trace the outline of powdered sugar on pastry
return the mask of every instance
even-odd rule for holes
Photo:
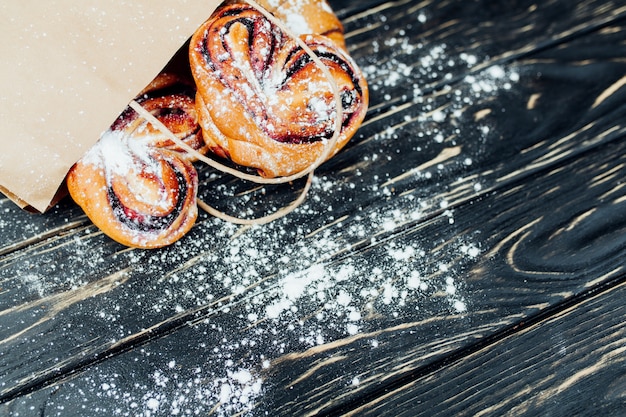
[[[265,177],[286,177],[302,171],[313,165],[326,149],[323,142],[336,134],[336,99],[328,79],[300,44],[283,32],[256,9],[244,4],[234,3],[220,9],[193,35],[189,50],[191,69],[198,89],[196,100],[204,137],[214,152],[231,159],[240,165],[256,168]],[[356,64],[333,39],[322,35],[308,34],[300,39],[322,61],[336,84],[343,103],[343,125],[329,157],[344,146],[360,125],[365,115],[368,101],[367,83]],[[281,8],[280,13],[293,9],[295,14],[304,19],[304,7],[314,7],[317,3],[299,2]],[[300,24],[299,30],[314,30]]]

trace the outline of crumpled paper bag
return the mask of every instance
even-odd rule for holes
[[[98,139],[127,105],[161,70],[175,53],[220,4],[220,0],[180,0],[173,2],[138,0],[129,1],[113,0],[49,0],[45,1],[24,0],[0,3],[0,55],[3,61],[0,71],[1,92],[0,97],[0,190],[20,206],[43,212],[53,203],[69,169]]]

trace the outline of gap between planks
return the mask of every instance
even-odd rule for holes
[[[613,271],[609,274],[616,273],[617,275],[610,277],[604,276],[605,281],[589,287],[581,292],[554,305],[550,306],[521,322],[505,328],[470,345],[452,352],[446,356],[430,364],[407,371],[376,390],[353,400],[349,403],[321,410],[313,415],[320,417],[351,416],[356,415],[363,409],[392,396],[415,381],[432,374],[459,361],[468,356],[490,347],[506,339],[523,333],[555,317],[568,312],[589,301],[601,296],[622,285],[626,285],[626,274],[621,267],[619,271]]]

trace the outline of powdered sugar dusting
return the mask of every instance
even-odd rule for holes
[[[464,314],[472,307],[463,289],[463,270],[482,252],[470,236],[461,235],[446,244],[422,241],[411,233],[406,236],[386,239],[405,224],[414,223],[419,217],[422,204],[411,204],[410,199],[399,204],[370,210],[316,231],[294,230],[290,219],[242,230],[232,225],[220,224],[220,233],[205,239],[193,238],[197,245],[212,245],[211,253],[185,245],[168,249],[162,256],[178,258],[182,264],[198,256],[202,259],[198,264],[176,272],[157,282],[159,297],[146,303],[143,314],[178,314],[202,306],[211,305],[187,336],[195,345],[189,346],[179,334],[167,344],[173,352],[160,348],[154,352],[149,345],[134,354],[138,363],[151,363],[150,379],[135,382],[130,387],[122,372],[101,371],[97,377],[85,377],[85,385],[94,387],[90,394],[117,404],[115,409],[105,409],[113,416],[194,415],[198,412],[224,416],[240,413],[254,415],[255,404],[263,399],[267,373],[282,356],[376,330],[379,316],[386,322],[402,322],[402,318],[436,299],[445,314]],[[309,211],[320,212],[314,200],[323,201],[324,190],[341,186],[328,178],[317,178],[313,186],[312,203],[297,210],[295,215],[308,215]],[[158,255],[143,251],[138,261],[148,276],[159,270]],[[204,351],[202,363],[189,362],[175,353],[182,344],[196,352],[191,358]],[[195,231],[201,234],[215,232],[216,220],[199,224]],[[110,324],[120,320],[117,316],[128,313],[108,309],[101,312]],[[363,249],[358,250],[354,244],[367,235],[372,239]],[[358,384],[359,378],[348,371],[346,384]],[[451,212],[442,216],[443,223],[454,217]],[[374,349],[379,342],[373,338],[369,343]],[[339,255],[345,250],[352,253],[348,258]]]
[[[80,398],[88,404],[98,404],[93,415],[134,416],[256,415],[257,406],[273,388],[271,373],[286,355],[331,345],[337,341],[373,334],[385,326],[391,327],[426,309],[427,316],[463,316],[472,314],[472,295],[466,290],[466,273],[483,253],[477,230],[456,229],[457,216],[452,184],[437,184],[437,195],[422,194],[417,184],[433,184],[440,178],[469,184],[469,192],[480,192],[485,186],[480,178],[470,175],[481,155],[468,151],[463,137],[470,131],[483,138],[493,133],[483,114],[467,116],[466,111],[475,103],[512,88],[519,79],[517,71],[494,64],[478,72],[472,69],[489,58],[472,53],[453,54],[447,44],[427,45],[417,42],[401,30],[373,48],[392,47],[395,53],[383,60],[374,55],[378,65],[363,65],[375,103],[393,108],[376,128],[365,127],[355,141],[366,148],[352,172],[334,172],[315,178],[308,201],[288,217],[263,226],[240,227],[204,216],[187,237],[171,247],[156,252],[127,251],[111,255],[102,243],[102,253],[91,253],[92,241],[108,242],[91,228],[62,249],[67,252],[63,262],[50,262],[46,252],[37,262],[57,265],[34,284],[35,275],[26,273],[34,264],[0,265],[2,276],[16,277],[33,297],[44,297],[61,289],[88,285],[66,272],[79,263],[94,276],[112,261],[129,268],[127,280],[104,298],[84,300],[87,324],[107,335],[107,343],[114,344],[147,327],[171,320],[182,320],[175,331],[122,355],[121,359],[97,364],[48,400],[46,411],[60,415],[68,402]],[[205,174],[204,182],[215,186],[211,193],[240,198],[242,216],[251,214],[245,206],[271,204],[271,193],[264,188],[253,193],[241,193],[237,184],[220,183],[213,174]],[[338,379],[345,387],[359,387],[367,381],[367,369],[347,370]],[[414,140],[413,161],[406,163],[407,155],[397,155],[398,141]],[[415,158],[430,147],[438,150],[431,160]],[[367,348],[378,349],[384,341],[367,336]],[[438,95],[423,90],[438,79]],[[406,106],[402,116],[394,119],[393,106]],[[425,10],[415,17],[418,23],[426,22],[429,14]],[[143,328],[128,328],[128,317],[133,317]],[[438,230],[442,235],[425,234],[424,230]],[[457,176],[439,175],[453,169]],[[0,231],[8,226],[0,218]]]

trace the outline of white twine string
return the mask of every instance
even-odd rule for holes
[[[276,178],[265,178],[260,176],[252,175],[234,169],[205,156],[182,141],[161,122],[135,100],[131,101],[128,105],[144,119],[164,134],[178,146],[193,156],[198,160],[220,171],[234,176],[238,178],[261,184],[282,184],[294,181],[308,175],[308,179],[299,197],[290,204],[271,214],[259,218],[249,219],[235,217],[218,210],[197,198],[197,205],[208,213],[223,220],[238,224],[248,225],[269,223],[288,214],[297,208],[305,200],[312,183],[315,169],[325,162],[335,147],[341,134],[343,119],[343,105],[339,88],[328,68],[309,46],[289,29],[278,19],[253,0],[245,0],[296,42],[300,48],[308,54],[327,79],[333,92],[336,110],[334,133],[330,139],[325,141],[323,150],[316,160],[307,168],[293,175]]]

